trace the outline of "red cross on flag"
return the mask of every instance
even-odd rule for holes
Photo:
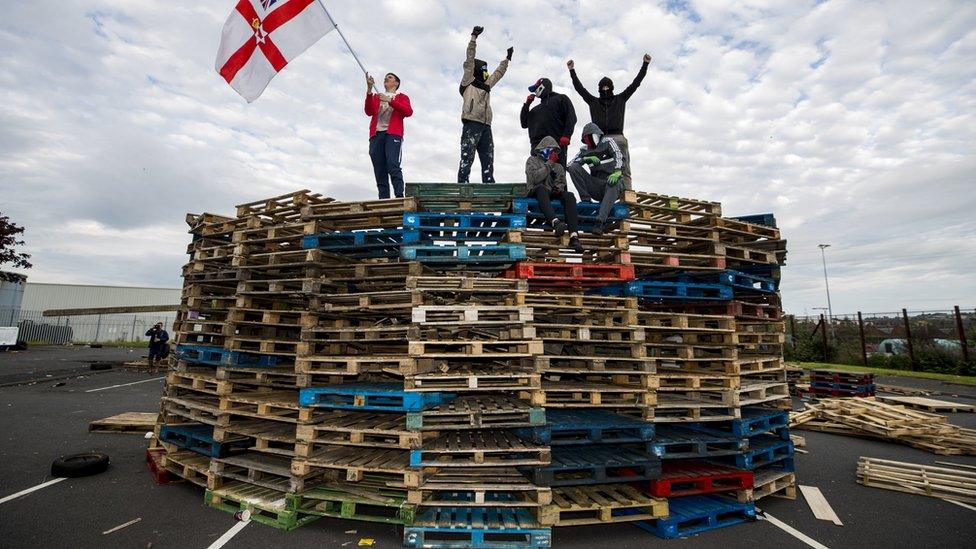
[[[274,76],[289,63],[336,26],[318,0],[239,0],[234,10],[224,24],[216,61],[216,70],[235,90],[250,103],[259,97]]]

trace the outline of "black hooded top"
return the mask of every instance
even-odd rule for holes
[[[574,87],[590,108],[591,120],[595,123],[607,134],[623,134],[626,102],[637,89],[646,75],[648,64],[644,62],[633,82],[621,94],[613,94],[613,82],[607,76],[600,80],[600,88],[609,83],[610,93],[606,94],[598,90],[601,97],[595,97],[584,88],[573,68],[570,73]]]
[[[541,82],[545,89],[539,97],[540,102],[530,109],[530,103],[524,103],[520,115],[521,128],[528,129],[530,143],[534,148],[545,136],[550,136],[558,140],[562,136],[571,137],[577,120],[576,113],[571,101],[566,95],[554,92],[551,81],[544,77]]]

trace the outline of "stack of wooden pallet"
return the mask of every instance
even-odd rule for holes
[[[976,430],[960,427],[949,423],[944,415],[909,409],[902,405],[887,404],[870,398],[847,398],[825,399],[809,405],[803,411],[792,414],[791,426],[795,428],[885,440],[901,443],[942,455],[976,455]]]
[[[666,537],[677,537],[751,519],[755,499],[776,492],[792,495],[793,475],[778,298],[778,230],[720,216],[719,204],[630,191],[613,210],[608,234],[582,239],[586,253],[570,251],[567,238],[557,240],[523,185],[410,184],[407,198],[343,203],[304,191],[239,206],[236,216],[190,215],[191,260],[185,269],[184,302],[175,327],[177,347],[149,460],[159,471],[206,487],[205,503],[227,511],[249,510],[253,519],[289,530],[324,516],[405,524],[404,544],[427,547],[452,539],[471,544],[496,536],[537,547],[549,546],[551,527],[628,521]],[[583,229],[593,228],[596,204],[580,204]]]

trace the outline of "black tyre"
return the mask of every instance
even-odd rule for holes
[[[55,477],[67,477],[72,478],[88,476],[102,473],[108,469],[110,462],[109,456],[101,453],[91,452],[63,456],[53,461],[51,468],[51,475]]]
[[[23,340],[19,340],[21,341],[17,341],[14,347],[15,350],[23,351],[28,349],[28,343]]]

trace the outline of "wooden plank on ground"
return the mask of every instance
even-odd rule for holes
[[[152,431],[157,421],[158,413],[154,412],[128,412],[102,419],[92,421],[89,425],[89,432],[110,433],[137,434],[142,435],[148,431]]]
[[[799,488],[816,518],[833,522],[836,525],[843,526],[843,524],[823,495],[819,488],[812,486],[808,486],[800,485]]]

